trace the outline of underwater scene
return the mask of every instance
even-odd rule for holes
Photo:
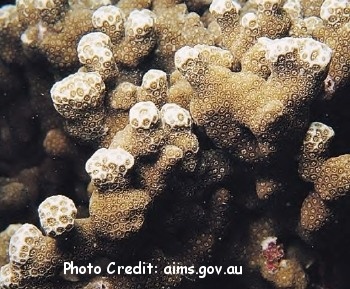
[[[0,2],[0,289],[321,289],[350,289],[350,0],[6,0],[5,0]]]

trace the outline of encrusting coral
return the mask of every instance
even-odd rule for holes
[[[324,273],[331,267],[343,273],[348,258],[350,169],[348,98],[350,62],[349,38],[350,4],[345,0],[131,0],[17,0],[0,8],[0,204],[0,288],[84,289],[101,288],[230,288],[265,289],[348,288],[349,274]],[[107,265],[138,267],[138,263],[155,265],[157,270],[149,274],[129,274],[125,271],[109,273]],[[101,270],[64,272],[67,263],[86,268],[90,266]],[[223,266],[220,274],[209,274],[210,266]],[[202,281],[203,266],[207,266],[206,281]]]

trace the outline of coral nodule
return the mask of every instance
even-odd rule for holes
[[[0,289],[136,289],[189,288],[294,289],[329,288],[348,289],[350,278],[348,272],[350,225],[350,123],[348,91],[350,87],[350,2],[345,0],[17,0],[9,0],[0,9]]]

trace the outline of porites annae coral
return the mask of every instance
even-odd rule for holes
[[[151,0],[120,1],[64,0],[18,0],[15,5],[6,5],[0,8],[0,92],[4,118],[0,119],[0,192],[4,205],[0,208],[1,228],[19,222],[0,234],[1,251],[0,288],[190,288],[207,288],[197,276],[164,273],[164,268],[174,263],[187,266],[243,264],[244,273],[241,279],[221,276],[210,278],[222,287],[259,288],[300,288],[324,286],[326,282],[321,269],[328,263],[340,269],[342,261],[338,254],[329,255],[329,246],[338,253],[345,249],[349,221],[346,215],[350,186],[348,140],[343,138],[341,150],[336,136],[347,131],[346,105],[337,107],[340,113],[335,115],[329,108],[337,106],[349,85],[349,2],[341,0],[311,1],[286,0],[214,1]],[[63,262],[103,264],[117,260],[117,264],[136,264],[139,260],[157,265],[161,272],[148,276],[108,275],[94,276],[70,276],[62,274]],[[347,276],[341,276],[336,288],[347,288]],[[337,279],[332,276],[325,279],[332,284]]]

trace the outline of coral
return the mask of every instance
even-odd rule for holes
[[[30,197],[28,193],[28,190],[25,185],[15,180],[7,178],[0,178],[1,192],[0,199],[2,205],[0,209],[0,212],[2,215],[7,213],[12,210],[15,211],[19,211],[25,208],[30,201]]]
[[[82,7],[78,5],[73,5],[72,9],[68,9],[67,5],[63,5],[62,9],[64,10],[61,14],[62,17],[54,17],[47,23],[41,20],[37,15],[41,13],[39,8],[27,1],[23,1],[23,6],[20,0],[17,4],[19,17],[27,29],[21,34],[21,40],[26,52],[30,55],[38,55],[35,57],[43,56],[55,67],[59,69],[71,69],[77,66],[78,62],[76,48],[76,46],[80,37],[93,29],[91,21],[91,11],[86,7]],[[61,9],[53,8],[48,10],[44,9],[43,11],[49,11],[52,9],[54,15]],[[32,11],[27,18],[26,10]],[[45,17],[52,17],[49,12]]]
[[[298,37],[302,35],[312,37],[328,45],[333,51],[333,56],[330,64],[328,76],[325,80],[325,91],[324,96],[327,100],[334,96],[335,92],[347,86],[349,77],[349,66],[347,59],[349,59],[349,51],[345,48],[344,43],[349,41],[349,3],[346,1],[330,0],[328,1],[313,1],[311,5],[303,6],[305,9],[302,15],[295,19],[293,26],[296,27],[291,29],[291,35]]]
[[[188,110],[189,110],[189,106],[193,93],[193,91],[190,85],[182,76],[178,71],[174,71],[171,75],[170,77],[170,81],[171,85],[168,91],[168,96],[167,101],[171,103],[175,103]]]
[[[299,160],[299,172],[302,178],[309,182],[313,183],[315,191],[310,193],[303,202],[301,209],[301,218],[300,223],[302,228],[308,231],[319,231],[324,225],[328,223],[332,214],[332,210],[330,206],[331,201],[336,201],[340,198],[344,197],[350,190],[350,178],[348,173],[349,161],[349,155],[346,154],[335,157],[329,157],[329,151],[331,142],[335,135],[334,129],[320,122],[313,122],[310,126],[305,136]]]
[[[348,100],[346,93],[349,86],[349,2],[342,0],[248,0],[19,0],[0,7],[0,231],[0,288],[78,289],[107,288],[254,288],[265,289],[348,288],[349,280],[345,265],[348,259],[350,169]],[[124,266],[157,265],[151,274],[129,274]],[[204,266],[208,269],[223,266],[220,274],[207,274],[206,278],[185,269],[203,270]],[[124,267],[124,271],[111,273],[106,270],[111,265]],[[234,277],[224,270],[238,264]],[[66,272],[67,263],[76,265],[75,269]]]
[[[148,55],[155,45],[154,26],[154,15],[149,9],[135,10],[128,13],[124,9],[120,9],[124,6],[120,1],[119,8],[111,5],[101,7],[94,12],[91,19],[93,26],[100,32],[92,32],[85,35],[80,39],[78,50],[79,59],[82,64],[86,65],[89,70],[102,72],[103,79],[112,78],[118,74],[118,68],[115,64],[135,67]]]
[[[318,16],[320,12],[321,8],[321,4],[322,5],[324,1],[316,0],[318,1],[312,1],[311,3],[308,1],[302,0],[300,2],[302,9],[302,14],[306,17],[314,16]]]
[[[71,248],[75,251],[61,252],[54,250],[62,240],[60,235],[80,243],[80,250],[87,250],[93,241],[97,251],[82,255],[84,259],[93,256],[104,247],[104,242],[113,242],[130,238],[130,236],[140,231],[143,226],[150,203],[168,190],[167,181],[174,170],[195,174],[212,176],[201,190],[206,190],[211,187],[222,183],[228,166],[223,159],[222,169],[216,170],[221,154],[206,154],[197,172],[195,156],[198,152],[198,142],[191,130],[192,121],[188,111],[175,104],[165,104],[160,111],[152,102],[140,102],[130,109],[130,125],[116,135],[110,147],[98,149],[86,163],[86,169],[92,180],[93,190],[90,200],[89,219],[76,219],[76,209],[72,201],[63,196],[51,196],[41,203],[38,210],[41,224],[47,236],[43,235],[34,225],[25,224],[16,232],[10,243],[11,252],[9,265],[3,267],[0,280],[4,286],[33,286],[40,283],[41,277],[47,278],[61,267],[63,260],[68,260],[68,256],[73,256],[78,261],[81,257],[76,248]],[[199,264],[206,259],[207,253],[224,230],[227,221],[226,214],[227,206],[230,201],[230,193],[225,189],[214,189],[210,207],[203,220],[197,225],[199,232],[190,234],[186,245],[179,253],[179,262],[186,264],[195,261]],[[39,256],[31,250],[38,250],[37,245],[20,243],[27,238],[37,239],[38,246],[46,246],[45,252],[54,258],[59,258],[60,262],[54,262],[55,267],[50,267],[44,258],[42,266],[36,263]],[[145,146],[148,142],[144,135],[148,131],[155,132],[163,139],[156,148]],[[30,273],[30,278],[25,277],[22,268],[14,266],[18,263],[24,265],[32,264],[38,267],[39,274]],[[169,282],[174,285],[180,282],[181,278],[176,281],[166,281],[167,276],[145,281],[151,287],[161,279],[165,278],[162,282]],[[166,264],[171,264],[172,257],[156,249],[155,254],[159,254]],[[155,157],[153,163],[148,163],[141,159],[147,155]],[[135,173],[139,174],[140,185],[133,189],[135,182]],[[139,138],[141,152],[135,144],[133,137]],[[212,168],[208,167],[205,157],[213,163]],[[26,256],[15,252],[26,249]],[[130,137],[120,136],[130,132]],[[208,224],[201,230],[202,222]],[[24,256],[18,262],[18,256]],[[160,257],[153,257],[155,262]],[[117,243],[113,248],[119,248]],[[129,148],[130,153],[124,149]]]
[[[5,230],[0,233],[0,266],[2,266],[8,263],[8,251],[10,240],[10,239],[12,236],[17,230],[22,225],[18,224],[11,224],[13,225],[9,225]]]
[[[175,65],[191,85],[196,92],[191,101],[190,110],[196,124],[204,128],[207,134],[217,146],[234,151],[238,158],[248,161],[252,161],[269,156],[278,151],[278,142],[290,128],[295,132],[302,129],[303,123],[308,121],[300,119],[302,111],[306,111],[318,92],[319,86],[325,76],[331,56],[331,50],[326,46],[309,38],[302,39],[284,38],[280,40],[270,40],[266,38],[260,38],[258,43],[265,51],[265,58],[271,72],[269,78],[265,81],[257,75],[244,71],[235,73],[223,67],[214,65],[202,58],[201,51],[195,48],[185,47],[177,51],[175,58]],[[231,87],[240,87],[232,92]],[[271,88],[268,90],[264,89],[265,85]],[[291,57],[289,62],[286,57]]]
[[[327,160],[320,167],[318,177],[315,181],[315,189],[320,196],[324,200],[335,200],[345,195],[350,189],[350,182],[349,167],[350,155],[346,154],[338,157],[334,157]]]
[[[265,265],[269,273],[274,273],[278,270],[279,264],[281,260],[284,256],[284,254],[282,246],[277,244],[277,238],[273,237],[269,237],[265,239],[261,242],[263,258],[264,256],[265,260]]]
[[[63,117],[70,119],[77,119],[83,115],[85,111],[94,110],[100,106],[103,100],[104,84],[99,73],[79,72],[73,75],[72,75],[57,83],[52,87],[51,92],[52,98],[56,109]]]
[[[293,260],[283,260],[281,267],[274,275],[268,275],[269,273],[262,272],[264,277],[268,280],[270,280],[274,283],[277,288],[294,288],[299,289],[306,288],[307,284],[307,280],[304,272],[300,264]]]
[[[100,75],[95,72],[77,72],[56,83],[55,84],[50,91],[53,102],[56,109],[61,115],[67,119],[67,129],[71,135],[75,136],[78,135],[84,140],[93,139],[99,137],[103,134],[101,122],[103,124],[103,109],[102,105],[104,96],[105,85]]]
[[[157,35],[157,47],[155,51],[156,61],[161,68],[168,72],[173,71],[174,61],[174,55],[177,50],[186,45],[192,45],[201,44],[210,45],[214,44],[214,37],[203,25],[198,14],[194,12],[188,13],[186,4],[178,4],[179,1],[161,1],[154,1],[154,9],[157,19],[155,27]],[[177,14],[177,17],[172,16]]]
[[[241,10],[241,5],[236,2],[227,0],[223,1],[216,0],[210,5],[210,11],[215,18],[221,30],[222,37],[220,45],[231,51],[231,52],[235,57],[237,62],[239,62],[245,52],[256,43],[259,37],[268,37],[271,39],[279,38],[282,36],[286,36],[290,27],[290,19],[286,12],[281,9],[281,1],[271,1],[267,0],[255,1],[257,5],[257,9],[256,13],[252,12],[245,13],[240,19],[239,11]]]
[[[140,11],[135,10],[131,12],[128,18],[125,23],[125,38],[114,52],[116,59],[122,63],[129,66],[136,66],[139,60],[146,56],[153,48],[155,44],[154,27],[154,14],[149,10],[145,9]],[[123,53],[123,51],[129,51],[129,53]]]
[[[299,162],[299,172],[302,178],[307,181],[315,181],[317,177],[317,171],[319,170],[319,166],[329,157],[327,155],[329,147],[331,141],[334,136],[334,132],[332,128],[322,123],[318,122],[311,123],[309,128],[304,139],[301,156]]]
[[[275,228],[276,224],[273,223],[271,219],[261,219],[263,220],[253,222],[250,226],[249,231],[249,237],[248,244],[244,245],[247,251],[245,254],[240,253],[240,258],[244,258],[250,268],[258,267],[263,277],[274,284],[276,288],[292,288],[299,289],[308,287],[307,277],[299,261],[292,257],[287,255],[283,246],[275,235],[276,233]]]
[[[308,231],[316,231],[322,228],[329,220],[331,215],[331,211],[326,204],[320,197],[316,192],[311,192],[305,199],[302,205],[301,210],[301,216],[300,221],[301,227]]]
[[[167,89],[167,80],[166,73],[160,70],[154,70],[152,69],[144,74],[142,81],[141,88],[138,94],[138,101],[151,101],[158,106],[164,105],[166,99]]]
[[[125,19],[125,15],[121,9],[115,6],[111,5],[106,5],[108,6],[103,6],[98,9],[93,13],[92,18],[92,22],[94,27],[104,33],[110,37],[112,43],[118,43],[123,36],[123,31]]]
[[[73,145],[72,143],[65,133],[60,129],[55,128],[57,129],[52,129],[48,131],[43,142],[43,146],[47,154],[52,156],[59,157],[67,156],[73,153],[74,149],[73,150]]]
[[[129,14],[134,10],[139,10],[146,9],[150,8],[151,4],[152,4],[150,0],[122,0],[118,2],[118,7],[124,10],[125,12],[125,14]]]
[[[7,63],[20,62],[20,58],[24,58],[21,52],[21,47],[20,36],[24,29],[20,21],[19,16],[16,9],[16,6],[12,5],[6,5],[0,8],[0,37],[1,41],[0,41],[2,49],[0,54],[2,61]]]
[[[68,198],[64,196],[60,195],[56,195],[48,198],[43,201],[38,208],[38,212],[42,227],[45,232],[48,236],[59,236],[65,232],[70,231],[73,227],[74,221],[76,216],[77,210],[73,202]]]
[[[111,41],[108,35],[100,32],[92,32],[85,35],[79,41],[77,49],[79,61],[84,65],[88,71],[95,71],[99,73],[103,80],[116,76],[117,73],[116,66],[111,49]]]
[[[104,191],[109,192],[107,191],[113,192],[119,187],[124,185],[123,183],[128,170],[132,168],[134,164],[134,158],[131,154],[124,150],[120,148],[110,149],[101,148],[95,152],[93,156],[90,158],[86,164],[86,170],[89,174],[95,187],[97,187]]]
[[[114,109],[117,110],[127,110],[131,108],[137,101],[136,95],[137,89],[137,87],[131,83],[127,82],[121,82],[115,89],[110,92],[109,99],[109,106]]]
[[[0,285],[6,288],[15,286],[21,288],[25,288],[25,283],[34,278],[39,278],[40,276],[51,275],[54,273],[54,269],[57,264],[62,264],[62,260],[59,256],[58,249],[55,245],[55,242],[43,236],[39,229],[30,224],[24,224],[13,234],[10,240],[9,251],[10,261],[11,262],[1,268],[0,274]]]

